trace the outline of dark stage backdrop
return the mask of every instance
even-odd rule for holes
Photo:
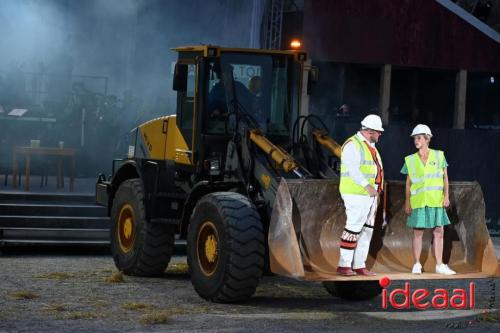
[[[462,69],[495,72],[500,72],[500,44],[434,0],[412,0],[398,1],[376,0],[316,0],[305,2],[304,15],[304,46],[315,61],[328,61],[354,63],[384,64],[451,69]]]

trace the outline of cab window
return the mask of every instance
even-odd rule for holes
[[[193,129],[193,118],[195,98],[196,74],[196,64],[189,64],[188,69],[187,88],[186,92],[182,93],[180,102],[181,108],[180,112],[181,120],[181,129]]]

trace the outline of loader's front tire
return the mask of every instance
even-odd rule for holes
[[[111,231],[111,248],[112,254],[116,267],[121,271],[128,275],[145,276],[157,276],[162,274],[165,270],[170,260],[174,246],[175,226],[148,223],[145,218],[144,195],[142,181],[139,179],[130,179],[123,182],[119,187],[114,198],[111,211],[112,226]]]
[[[264,266],[265,242],[263,228],[259,215],[253,203],[243,195],[231,192],[218,192],[206,195],[198,202],[191,217],[188,233],[188,265],[192,283],[197,293],[203,298],[210,301],[224,303],[242,301],[247,299],[253,295],[259,282]]]
[[[328,292],[332,295],[343,299],[350,300],[366,300],[371,299],[378,296],[382,291],[378,281],[326,281],[322,284]]]

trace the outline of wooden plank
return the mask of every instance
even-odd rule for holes
[[[349,276],[351,277],[337,275],[333,274],[328,276],[324,275],[322,276],[318,274],[308,272],[303,279],[309,281],[364,281],[373,280],[377,281],[385,276],[391,280],[452,280],[463,279],[467,280],[472,279],[479,279],[490,278],[499,275],[487,274],[478,272],[464,273],[452,275],[447,275],[432,273],[412,274],[411,272],[403,273],[402,272],[394,273],[389,272],[387,273],[379,272],[374,276]]]
[[[390,92],[391,88],[391,78],[392,66],[389,64],[384,64],[381,69],[380,82],[379,105],[379,111],[382,121],[384,125],[388,125],[389,121]]]
[[[456,75],[455,96],[455,101],[454,120],[453,127],[456,129],[464,129],[465,127],[466,98],[467,90],[467,70],[459,70]]]

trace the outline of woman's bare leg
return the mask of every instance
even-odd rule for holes
[[[436,264],[439,265],[442,263],[443,243],[444,230],[443,226],[439,226],[441,227],[435,227],[433,231],[433,243],[434,253],[436,261]]]
[[[414,233],[413,242],[413,253],[415,261],[416,262],[420,262],[420,258],[422,247],[422,243],[424,231],[424,229],[413,229]]]

